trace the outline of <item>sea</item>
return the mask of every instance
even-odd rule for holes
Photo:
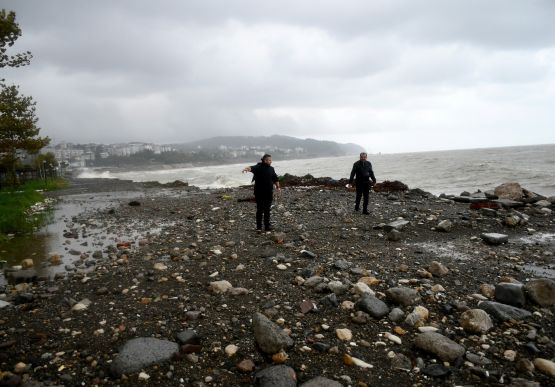
[[[464,191],[471,192],[490,190],[505,182],[518,182],[524,189],[546,196],[555,196],[555,144],[540,145],[406,153],[378,154],[369,154],[368,158],[371,162],[378,182],[399,180],[412,188],[419,188],[437,195],[442,193],[457,195]],[[138,170],[128,171],[85,168],[79,171],[76,175],[81,178],[114,178],[130,180],[137,182],[154,181],[165,183],[180,180],[201,188],[214,188],[233,187],[251,184],[251,174],[242,174],[242,170],[249,163],[182,168],[169,168],[153,170]],[[298,176],[311,175],[315,177],[348,178],[353,164],[358,159],[358,155],[337,157],[328,157],[294,160],[284,160],[274,159],[272,164],[278,175],[290,174]],[[251,164],[255,164],[259,160],[254,160]]]

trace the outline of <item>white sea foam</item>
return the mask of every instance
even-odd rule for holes
[[[463,191],[487,190],[507,181],[517,181],[526,189],[548,196],[555,195],[555,145],[532,146],[446,151],[393,154],[369,154],[378,181],[391,180],[400,180],[412,188],[419,188],[434,193],[459,194]],[[104,177],[126,179],[136,181],[157,181],[164,183],[181,180],[202,188],[230,187],[250,184],[253,175],[240,173],[247,164],[239,164],[173,169],[163,169],[154,171],[100,172],[96,174],[90,169],[81,173],[78,177]],[[308,174],[317,177],[348,178],[353,163],[359,156],[352,156],[321,158],[302,160],[284,160],[274,159],[273,165],[278,175],[289,174],[300,176]]]

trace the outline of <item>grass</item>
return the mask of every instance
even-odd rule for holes
[[[45,224],[48,219],[48,213],[44,211],[33,211],[33,205],[44,202],[45,198],[43,194],[38,191],[48,191],[61,189],[68,185],[64,179],[58,178],[46,181],[42,180],[36,180],[27,182],[21,186],[11,188],[7,188],[0,190],[0,241],[7,238],[4,234],[14,234],[31,233],[39,227]]]

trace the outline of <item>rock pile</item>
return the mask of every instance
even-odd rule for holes
[[[438,198],[419,190],[371,194],[371,217],[352,212],[353,193],[335,189],[308,190],[289,186],[273,208],[276,232],[257,234],[254,230],[254,204],[235,200],[251,192],[246,188],[193,192],[166,197],[149,190],[139,206],[129,206],[126,200],[111,212],[87,213],[73,219],[72,223],[109,229],[135,225],[140,243],[123,244],[98,238],[101,251],[87,247],[71,258],[73,266],[96,255],[91,266],[82,265],[56,281],[33,278],[6,286],[0,305],[0,382],[13,386],[37,383],[44,385],[135,385],[142,383],[183,386],[238,385],[285,386],[488,385],[534,386],[555,384],[555,283],[552,276],[554,220],[550,211],[554,202],[522,201],[518,211],[509,206],[470,208],[471,202],[444,195]],[[164,226],[157,234],[140,225],[145,219]],[[516,199],[496,199],[488,192],[479,202]],[[519,222],[505,221],[515,215]]]

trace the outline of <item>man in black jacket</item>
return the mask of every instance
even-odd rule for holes
[[[257,231],[261,231],[262,227],[262,220],[264,217],[264,226],[266,231],[271,231],[272,229],[270,223],[270,210],[273,199],[273,189],[275,185],[279,192],[280,188],[278,178],[273,167],[271,167],[272,160],[271,155],[265,154],[259,163],[253,166],[247,167],[243,169],[242,173],[253,172],[253,179],[255,183],[254,188],[254,192],[257,206],[256,215],[256,227]]]
[[[361,152],[359,161],[353,163],[353,167],[351,172],[348,186],[351,187],[354,179],[356,182],[356,192],[355,211],[359,211],[361,197],[363,197],[363,214],[368,215],[368,205],[370,185],[370,178],[372,181],[372,185],[376,183],[376,179],[371,164],[367,159],[367,153]]]

